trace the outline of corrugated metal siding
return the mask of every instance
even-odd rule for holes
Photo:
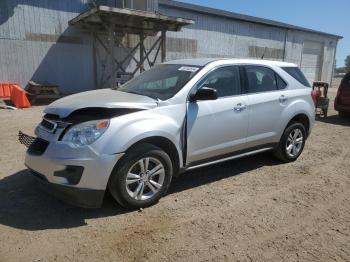
[[[279,28],[235,20],[213,15],[209,15],[177,8],[166,6],[160,4],[159,9],[160,13],[173,16],[177,16],[195,20],[195,24],[184,29],[180,32],[176,33],[167,33],[170,38],[167,44],[168,60],[185,58],[204,57],[222,57],[245,58],[261,58],[263,54],[265,59],[280,60],[294,63],[301,66],[303,46],[305,41],[315,41],[322,42],[325,48],[322,59],[323,62],[319,70],[321,73],[321,80],[331,82],[331,78],[334,64],[334,54],[337,42],[336,38],[319,34]],[[174,43],[182,43],[193,43],[187,46],[183,44],[183,48],[180,52],[178,48],[174,48]],[[195,42],[196,49],[193,47]]]
[[[80,13],[88,9],[87,0],[81,0],[77,1],[65,0],[54,1],[48,0],[0,0],[0,81],[5,81],[18,82],[24,87],[30,79],[41,82],[47,81],[58,85],[63,93],[71,93],[88,89],[93,89],[91,77],[92,73],[92,59],[91,40],[89,36],[81,34],[73,29],[68,27],[68,21],[76,16]]]
[[[151,12],[155,12],[158,11],[158,0],[100,0],[95,2],[99,3],[97,4],[112,6],[120,8],[129,8],[134,9],[143,10]]]
[[[323,43],[319,42],[311,41],[304,41],[303,51],[302,55],[301,68],[304,72],[307,79],[311,82],[316,80],[319,81],[321,76],[322,65],[323,61],[322,62],[323,50],[324,48]]]
[[[68,28],[68,21],[88,9],[89,0],[0,0],[0,82],[8,81],[19,82],[23,87],[31,79],[41,82],[46,81],[59,85],[62,93],[71,93],[95,88],[93,78],[93,70],[92,41],[89,35],[80,33],[72,28]],[[336,39],[328,36],[294,30],[290,30],[234,20],[227,18],[159,5],[159,12],[171,16],[187,18],[195,20],[196,24],[183,29],[182,32],[167,32],[167,60],[195,57],[241,57],[260,58],[264,53],[266,59],[284,60],[301,65],[303,45],[305,40],[316,41],[323,43],[324,48],[322,57],[321,80],[330,82],[334,63],[334,55],[337,43]],[[131,59],[125,67],[132,72],[136,65]],[[116,47],[116,54],[120,57],[124,57],[125,53]],[[115,0],[100,0],[99,3],[115,4]],[[148,0],[156,9],[158,0]],[[149,40],[146,46],[150,46],[153,40]],[[135,41],[130,38],[130,47]],[[98,72],[102,71],[99,65]]]
[[[260,58],[265,53],[265,57],[281,60],[283,59],[283,54],[285,30],[245,22],[233,21],[232,20],[216,16],[211,16],[199,13],[194,13],[189,11],[166,7],[160,5],[160,12],[167,15],[183,17],[195,20],[195,24],[182,30],[182,32],[174,33],[167,33],[170,37],[179,39],[195,41],[197,48],[196,52],[192,52],[193,48],[190,50],[184,50],[184,52],[172,52],[171,41],[168,44],[168,59],[188,57],[241,57],[239,58],[249,57]]]

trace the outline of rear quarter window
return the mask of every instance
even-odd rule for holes
[[[310,84],[302,72],[298,67],[282,67],[282,69],[290,75],[300,83],[307,87],[311,87]]]

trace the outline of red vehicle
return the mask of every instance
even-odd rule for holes
[[[343,79],[339,87],[337,95],[335,101],[335,110],[338,111],[340,116],[350,115],[350,73],[348,73]]]

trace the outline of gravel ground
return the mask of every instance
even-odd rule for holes
[[[111,198],[107,197],[102,208],[95,210],[86,210],[70,206],[60,202],[39,190],[23,165],[25,148],[16,141],[18,129],[31,133],[41,117],[42,106],[30,109],[13,111],[0,110],[0,146],[0,261],[185,261],[350,261],[350,121],[340,119],[333,110],[327,119],[318,122],[300,159],[292,164],[281,164],[267,153],[206,168],[184,174],[173,183],[169,193],[157,205],[142,211],[127,212],[118,206]],[[336,92],[333,88],[330,92],[333,98]]]

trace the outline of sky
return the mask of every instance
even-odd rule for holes
[[[295,0],[291,1],[283,0],[178,0],[183,2],[201,5],[248,15],[274,20],[308,28],[345,37],[338,42],[337,57],[337,67],[344,66],[344,61],[347,55],[350,55],[350,24],[349,20],[350,14],[350,0]]]

